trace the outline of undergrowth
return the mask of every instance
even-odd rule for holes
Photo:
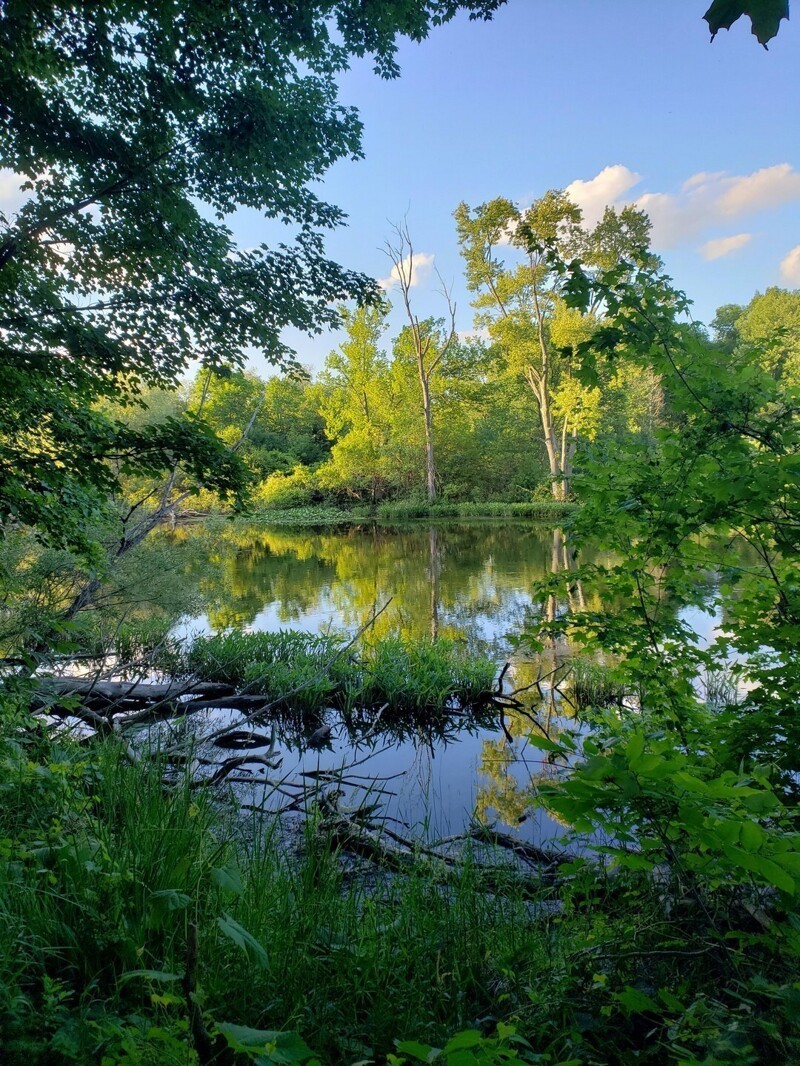
[[[491,502],[480,503],[472,502],[450,503],[438,502],[431,504],[424,501],[399,501],[380,504],[375,511],[379,521],[389,522],[428,517],[435,518],[461,517],[466,518],[523,517],[546,521],[556,521],[570,515],[577,507],[576,503],[550,500],[511,503]]]
[[[157,752],[147,761],[131,762],[127,747],[114,737],[84,745],[52,738],[6,702],[0,739],[0,1057],[4,1063],[327,1063],[331,1064],[437,1062],[459,1066],[519,1060],[551,1064],[748,1064],[798,1061],[800,987],[777,898],[765,903],[774,914],[729,914],[719,905],[735,897],[722,878],[704,883],[701,864],[673,874],[683,891],[673,890],[633,859],[610,875],[594,861],[561,866],[558,882],[529,873],[524,891],[517,876],[485,878],[479,857],[466,853],[446,873],[423,855],[406,876],[346,862],[313,809],[301,829],[289,834],[267,815],[244,816],[186,780],[166,789]],[[594,759],[572,787],[570,803],[580,802],[602,760]],[[605,762],[625,782],[632,750]],[[197,1056],[198,1030],[206,1034],[217,1058]],[[661,777],[663,798],[671,794],[670,778]],[[698,792],[697,812],[708,803]]]
[[[542,953],[547,931],[531,918],[521,896],[497,897],[476,890],[477,873],[468,862],[444,890],[426,867],[402,880],[359,878],[342,862],[313,814],[290,848],[268,818],[242,822],[238,814],[184,783],[165,792],[158,761],[132,765],[115,739],[84,747],[15,734],[3,740],[0,821],[0,1046],[3,1062],[195,1063],[185,984],[187,967],[191,967],[192,998],[201,1006],[204,1029],[213,1036],[231,1032],[241,1042],[249,1027],[275,1035],[275,1055],[260,1062],[300,1061],[306,1045],[324,1062],[343,1063],[392,1054],[395,1038],[427,1040],[440,1047],[457,1031],[495,1015],[498,985],[523,962],[527,973]],[[191,958],[195,929],[198,958]]]

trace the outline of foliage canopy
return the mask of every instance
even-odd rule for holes
[[[290,366],[294,359],[279,335],[288,324],[313,333],[336,323],[335,300],[370,300],[374,283],[325,258],[322,234],[343,222],[342,211],[318,198],[310,187],[336,159],[359,156],[361,127],[356,111],[338,103],[335,79],[353,55],[373,54],[379,75],[396,75],[396,39],[401,33],[417,40],[461,9],[488,18],[502,0],[414,0],[366,6],[353,0],[325,0],[158,4],[121,0],[79,6],[60,0],[34,4],[13,0],[0,8],[0,164],[25,177],[27,197],[14,219],[0,218],[0,356],[5,384],[0,423],[0,516],[33,524],[52,539],[80,544],[83,527],[116,483],[109,459],[126,471],[156,472],[183,460],[197,481],[235,498],[243,491],[243,469],[200,420],[170,420],[137,432],[99,414],[94,407],[103,397],[134,405],[145,386],[173,386],[194,359],[220,373],[242,364],[246,350],[258,349],[273,363]],[[274,241],[253,249],[236,245],[229,218],[239,208],[255,209],[274,222]]]

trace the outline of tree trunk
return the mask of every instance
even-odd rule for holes
[[[529,383],[535,396],[539,410],[543,433],[543,437],[547,453],[551,479],[551,490],[554,500],[561,501],[566,499],[569,493],[569,485],[566,479],[561,459],[561,452],[552,416],[546,382],[542,380],[538,385],[529,377]]]
[[[422,362],[422,357],[418,355],[418,363],[419,375],[422,392],[422,397],[425,427],[426,463],[426,480],[427,496],[430,503],[436,499],[436,480],[434,454],[431,404],[429,379]]]

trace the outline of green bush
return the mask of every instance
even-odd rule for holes
[[[317,495],[313,480],[313,475],[308,467],[297,465],[291,473],[287,474],[277,471],[273,473],[264,481],[259,484],[253,494],[253,501],[256,505],[281,511],[308,506],[314,501]]]

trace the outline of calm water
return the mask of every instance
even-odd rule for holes
[[[192,547],[187,575],[200,591],[207,609],[179,622],[180,634],[207,633],[234,625],[254,632],[290,628],[313,632],[354,632],[388,602],[373,631],[459,640],[471,650],[491,656],[500,670],[507,661],[506,691],[530,683],[536,675],[539,660],[527,653],[521,640],[527,626],[541,614],[534,586],[554,572],[571,564],[562,532],[522,522],[485,522],[350,529],[339,531],[230,526],[212,535],[201,527],[180,530],[177,538]],[[325,722],[332,728],[329,746],[317,751],[307,748],[307,736],[320,723],[277,727],[276,746],[283,763],[273,777],[296,781],[305,772],[340,768],[360,761],[349,773],[341,803],[358,806],[370,789],[369,802],[380,802],[380,815],[431,839],[458,832],[475,816],[539,845],[563,834],[564,828],[529,807],[535,780],[557,772],[526,739],[533,727],[524,714],[505,716],[510,741],[497,718],[478,722],[457,717],[443,723],[439,736],[423,731],[388,732],[381,723],[365,737],[349,734],[333,710]],[[550,735],[562,725],[570,709],[560,700],[549,700],[546,706],[530,705],[527,712],[549,717]],[[270,796],[270,806],[288,803],[286,791]],[[551,601],[543,609],[556,613],[568,605]],[[219,712],[207,720],[212,727],[222,722]],[[573,595],[585,603],[579,586]]]

